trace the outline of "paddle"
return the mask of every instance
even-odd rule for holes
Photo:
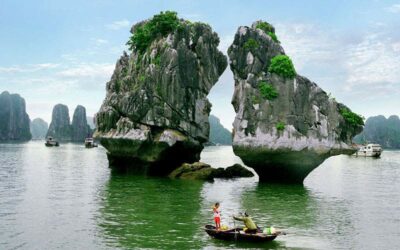
[[[237,241],[237,230],[234,217],[232,216],[233,221],[234,225],[235,237],[235,244]]]

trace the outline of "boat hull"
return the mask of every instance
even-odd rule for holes
[[[242,229],[240,228],[222,231],[217,231],[215,227],[211,225],[206,225],[205,228],[206,233],[212,237],[217,239],[229,241],[255,242],[265,242],[274,240],[277,236],[278,235],[269,235],[262,233],[248,234],[250,233],[244,233]]]
[[[381,152],[377,152],[365,151],[367,152],[361,151],[361,152],[359,151],[355,153],[355,156],[366,157],[375,157],[377,158],[381,156]]]

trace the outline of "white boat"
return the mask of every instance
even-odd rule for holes
[[[50,147],[55,146],[59,146],[59,142],[54,139],[54,138],[50,136],[48,137],[47,138],[45,144],[46,146]]]
[[[380,145],[378,144],[368,144],[360,147],[359,150],[354,154],[357,156],[374,157],[380,157],[381,153],[382,153],[382,149]]]
[[[85,141],[85,147],[87,148],[91,148],[99,146],[95,143],[93,138],[86,138]]]

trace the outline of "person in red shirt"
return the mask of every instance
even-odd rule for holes
[[[220,230],[221,226],[220,224],[221,218],[220,218],[221,216],[219,208],[220,206],[219,202],[215,203],[215,204],[213,208],[214,220],[216,225],[216,229],[219,230]]]

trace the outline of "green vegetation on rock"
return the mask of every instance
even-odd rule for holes
[[[153,63],[157,66],[159,66],[161,62],[161,55],[159,54],[157,54],[153,60]]]
[[[250,50],[250,51],[255,49],[259,47],[259,46],[258,42],[254,39],[250,38],[249,40],[245,42],[244,47],[246,50]]]
[[[363,126],[364,124],[364,118],[361,116],[353,112],[346,108],[342,108],[340,111],[340,113],[347,123],[348,123],[352,126],[355,127],[359,126]]]
[[[283,122],[278,122],[276,125],[276,129],[279,131],[283,131],[285,128],[285,123]]]
[[[285,78],[293,79],[296,75],[296,72],[293,64],[290,58],[286,55],[277,55],[271,59],[271,63],[268,69],[269,73],[275,73]]]
[[[164,36],[176,30],[179,26],[179,20],[176,12],[170,11],[165,12],[160,12],[160,14],[154,15],[153,18],[139,26],[135,30],[127,43],[131,51],[135,49],[143,53],[156,38]]]
[[[272,25],[266,22],[259,22],[256,26],[256,28],[263,30],[266,34],[271,33],[269,32],[274,33],[275,33],[275,31]]]
[[[253,105],[258,104],[260,103],[260,99],[259,96],[252,96],[252,103]]]
[[[272,100],[278,97],[278,93],[274,86],[272,84],[261,81],[258,86],[260,92],[263,97],[264,98],[268,100]]]
[[[278,43],[280,43],[280,41],[278,39],[276,34],[272,32],[268,32],[267,34],[271,37],[272,40]]]
[[[274,27],[270,24],[266,22],[259,22],[256,26],[257,29],[261,29],[262,30],[268,35],[272,38],[272,40],[279,43],[280,42],[277,37],[275,33],[275,31]]]

